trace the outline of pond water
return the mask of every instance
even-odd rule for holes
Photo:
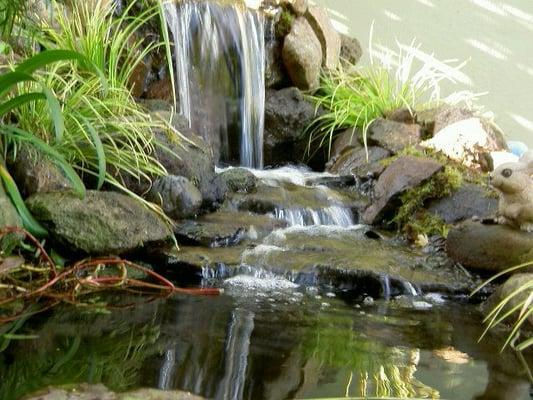
[[[444,86],[446,92],[468,89],[478,93],[489,92],[478,101],[495,114],[495,120],[509,138],[526,142],[529,147],[533,147],[533,97],[531,93],[533,86],[533,42],[531,38],[533,31],[533,2],[528,0],[348,0],[313,0],[318,4],[328,8],[338,30],[356,37],[367,49],[371,26],[374,20],[374,42],[394,49],[397,41],[409,45],[414,38],[424,52],[434,54],[438,60],[456,59],[469,61],[462,71],[469,79],[457,85]],[[369,62],[367,57],[363,62]]]
[[[489,337],[481,343],[476,343],[481,331],[480,317],[475,306],[460,301],[444,302],[440,296],[373,301],[344,298],[343,294],[297,288],[280,280],[262,281],[255,286],[252,278],[239,277],[225,283],[226,293],[219,297],[179,297],[151,302],[132,309],[117,309],[108,313],[86,313],[77,308],[60,308],[50,316],[30,321],[16,333],[36,336],[27,340],[13,341],[6,351],[0,353],[0,398],[4,400],[18,399],[23,394],[45,386],[80,382],[103,383],[117,391],[138,387],[187,390],[213,399],[248,399],[261,400],[339,398],[367,395],[444,399],[496,399],[529,400],[529,384],[516,375],[521,368],[512,354],[496,352],[498,339]]]

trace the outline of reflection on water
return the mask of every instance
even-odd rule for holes
[[[287,289],[284,293],[256,293],[252,296],[239,295],[214,298],[181,298],[151,303],[132,310],[118,310],[108,314],[80,315],[79,309],[59,309],[51,317],[34,322],[23,332],[38,335],[38,340],[18,341],[0,355],[0,398],[9,400],[46,385],[80,382],[101,382],[118,391],[137,386],[185,390],[214,399],[260,399],[325,398],[352,396],[393,396],[409,398],[448,399],[528,399],[529,385],[519,376],[520,366],[510,353],[498,354],[496,338],[478,344],[476,340],[480,333],[480,320],[473,306],[462,304],[436,304],[430,312],[406,308],[405,300],[377,301],[370,305],[354,304],[324,295]]]
[[[433,53],[439,59],[470,60],[462,71],[472,79],[471,84],[443,87],[447,91],[468,89],[478,93],[489,92],[479,100],[489,110],[495,112],[496,122],[510,138],[524,141],[533,148],[533,99],[531,92],[533,85],[533,42],[531,38],[533,31],[533,2],[529,0],[336,0],[313,0],[318,4],[328,8],[338,31],[356,36],[365,47],[368,42],[371,23],[375,21],[374,40],[390,48],[395,48],[397,39],[403,43],[410,43],[415,37],[426,52]]]

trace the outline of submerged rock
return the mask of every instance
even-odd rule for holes
[[[322,49],[321,44],[308,21],[303,17],[298,17],[294,22],[291,31],[285,38],[282,53],[284,64],[293,83],[299,88],[303,90],[309,90],[316,89],[319,84],[319,78],[322,62]]]
[[[473,217],[486,218],[492,217],[496,214],[498,207],[498,201],[489,189],[476,184],[466,183],[459,188],[455,193],[448,197],[431,201],[427,207],[428,211],[441,218],[444,222],[449,224],[469,219]]]
[[[374,224],[378,222],[389,212],[399,205],[397,203],[398,196],[410,189],[414,188],[423,183],[439,172],[443,169],[443,165],[433,159],[409,156],[402,156],[393,162],[380,176],[378,181],[375,186],[374,190],[375,202],[363,213],[363,221],[368,224]]]
[[[175,229],[175,233],[180,243],[210,247],[218,247],[233,246],[247,239],[255,240],[260,239],[272,232],[275,229],[284,228],[287,224],[283,221],[279,220],[267,215],[258,215],[246,212],[224,211],[217,211],[219,212],[205,215],[195,220],[185,221],[177,225]]]
[[[316,116],[315,107],[310,101],[306,100],[303,94],[295,87],[278,90],[268,90],[266,94],[265,113],[264,150],[264,160],[266,165],[273,165],[290,162],[299,162],[303,157],[307,140],[304,136],[305,129],[309,126]]]
[[[156,180],[147,196],[148,200],[161,206],[166,215],[174,219],[181,219],[195,216],[199,211],[202,204],[202,195],[198,189],[186,178],[179,176],[170,176],[161,177]]]
[[[482,224],[483,223],[468,221],[450,231],[447,241],[447,254],[454,260],[469,268],[495,272],[499,272],[516,265],[533,260],[533,234],[517,230],[507,226]]]
[[[37,220],[47,228],[55,241],[70,251],[79,252],[95,255],[116,255],[126,253],[153,243],[168,241],[172,233],[165,223],[159,216],[130,197],[114,192],[106,192],[88,191],[85,198],[81,199],[72,193],[46,193],[36,194],[27,200],[27,206]]]

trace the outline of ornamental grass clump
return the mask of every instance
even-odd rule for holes
[[[326,111],[316,118],[307,130],[309,136],[308,153],[313,154],[316,150],[327,146],[329,155],[335,134],[340,130],[355,127],[360,128],[363,134],[363,141],[366,148],[366,133],[369,126],[375,119],[383,117],[400,108],[407,108],[413,113],[415,109],[421,109],[443,102],[457,103],[470,99],[474,96],[468,92],[458,92],[442,101],[440,83],[445,80],[455,83],[461,76],[458,71],[463,67],[464,63],[453,66],[451,62],[442,62],[422,52],[414,42],[409,46],[398,44],[399,52],[388,50],[378,54],[373,48],[370,40],[370,65],[365,67],[357,67],[353,65],[342,66],[335,70],[324,72],[319,89],[311,98],[319,109],[320,106]]]

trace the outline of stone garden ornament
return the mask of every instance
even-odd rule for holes
[[[533,232],[533,151],[528,151],[522,156],[518,162],[504,163],[492,172],[491,177],[491,183],[500,193],[500,197],[498,213],[498,223],[510,225],[525,231]]]

